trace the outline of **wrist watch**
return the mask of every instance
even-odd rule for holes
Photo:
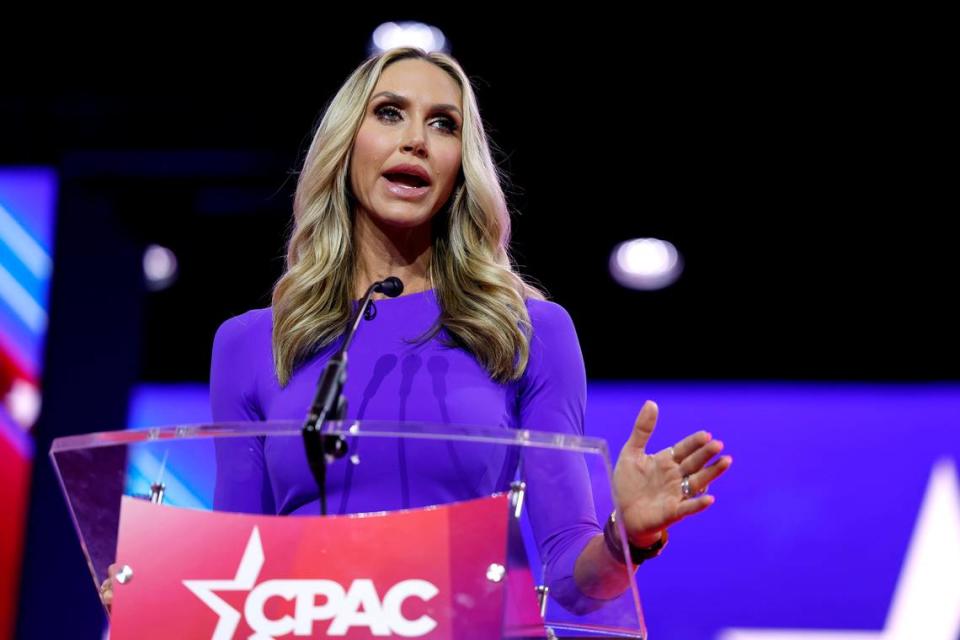
[[[637,566],[646,560],[659,556],[666,545],[668,540],[668,534],[665,528],[661,533],[661,537],[652,545],[648,547],[639,547],[629,544],[630,555],[632,563]],[[611,514],[604,529],[604,539],[608,549],[615,559],[622,563],[624,562],[624,555],[621,541],[616,528],[616,509]]]

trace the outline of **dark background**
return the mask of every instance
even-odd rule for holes
[[[940,86],[928,61],[920,65],[915,40],[895,36],[856,16],[783,15],[680,16],[658,21],[561,15],[546,23],[418,16],[442,27],[476,86],[503,168],[513,177],[514,247],[518,263],[574,315],[591,377],[718,378],[932,379],[956,377],[952,284],[958,271],[949,224],[957,208],[945,199],[947,173]],[[268,21],[248,33],[184,29],[148,35],[132,29],[90,38],[32,76],[33,86],[2,100],[2,162],[56,164],[75,199],[60,216],[81,215],[92,199],[111,209],[120,234],[137,247],[155,242],[174,249],[180,261],[180,280],[168,290],[144,296],[139,372],[142,380],[206,379],[211,335],[223,318],[269,302],[269,290],[281,271],[296,173],[324,104],[363,55],[370,32],[389,14],[317,27],[309,19]],[[607,258],[615,243],[643,235],[672,240],[686,259],[686,271],[675,287],[652,294],[623,290],[607,274]]]

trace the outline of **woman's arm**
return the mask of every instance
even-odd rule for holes
[[[270,318],[263,316],[264,310],[255,310],[227,320],[218,328],[213,343],[210,376],[210,392],[211,412],[214,422],[234,422],[259,421],[265,419],[257,400],[256,373],[260,360],[257,353],[258,341],[269,338],[258,324]],[[264,437],[249,437],[222,437],[214,439],[216,471],[213,510],[249,513],[276,513],[264,455]]]

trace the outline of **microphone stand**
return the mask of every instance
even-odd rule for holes
[[[342,345],[327,363],[318,383],[318,388],[302,429],[302,434],[309,467],[319,489],[321,514],[327,515],[326,478],[327,464],[346,455],[348,447],[343,435],[323,435],[322,431],[326,422],[344,420],[347,400],[343,392],[347,371],[347,351],[362,318],[372,320],[376,314],[372,299],[374,292],[382,292],[391,298],[401,294],[404,286],[398,278],[392,277],[372,284],[366,292],[357,311],[351,319]]]

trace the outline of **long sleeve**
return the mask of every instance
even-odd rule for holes
[[[596,517],[589,474],[582,454],[568,453],[555,450],[531,449],[523,457],[523,472],[528,484],[528,511],[533,531],[544,566],[545,581],[553,596],[566,608],[579,612],[596,608],[599,603],[582,594],[574,582],[574,566],[578,557],[591,538],[602,531]],[[529,306],[533,328],[529,362],[518,389],[520,428],[582,436],[586,401],[586,374],[582,353],[572,320],[564,308],[554,303],[533,301]]]
[[[256,358],[254,352],[256,345],[252,336],[257,310],[229,319],[219,326],[213,342],[210,377],[210,399],[213,422],[259,421],[264,419],[256,394]],[[262,437],[223,437],[215,439],[215,453],[217,469],[213,505],[215,510],[251,513],[275,513],[275,508],[265,460]]]

